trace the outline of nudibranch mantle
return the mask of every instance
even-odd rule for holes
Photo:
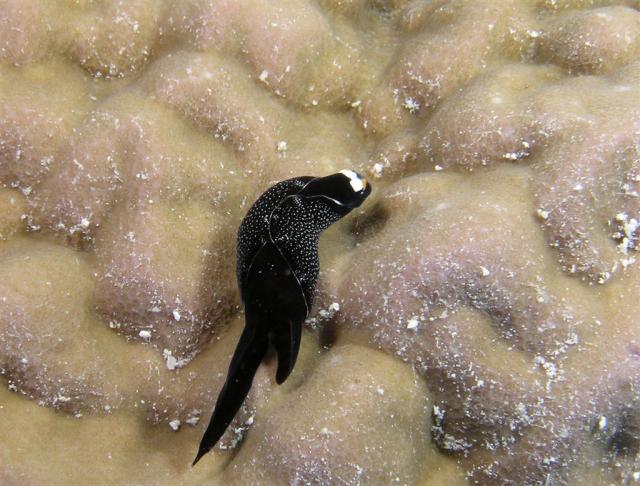
[[[275,348],[278,360],[276,378],[278,384],[283,383],[292,371],[299,351],[302,326],[312,306],[319,269],[318,242],[320,234],[331,225],[360,205],[371,194],[371,186],[362,176],[352,170],[344,170],[325,177],[299,177],[279,182],[263,193],[249,210],[239,227],[237,238],[237,280],[245,310],[245,327],[231,361],[226,381],[219,395],[209,424],[202,439],[194,464],[218,442],[246,398],[255,374],[269,347]]]

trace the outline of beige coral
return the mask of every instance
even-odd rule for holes
[[[305,482],[461,484],[467,481],[490,484],[629,482],[638,476],[640,443],[638,309],[640,50],[638,0],[364,0],[210,1],[0,1],[0,368],[8,388],[0,390],[0,434],[17,447],[0,446],[0,481],[40,484],[113,482],[201,484],[206,481],[263,484]],[[274,356],[259,370],[249,399],[219,446],[194,469],[188,469],[243,324],[234,274],[234,233],[246,209],[268,186],[287,177],[329,174],[345,167],[368,173],[374,180],[374,199],[322,238],[320,293],[294,374],[283,387],[274,386]],[[79,450],[88,457],[83,475],[70,458]],[[52,445],[33,454],[33,442]]]
[[[599,331],[597,324],[608,313],[597,304],[586,305],[579,283],[568,285],[554,264],[553,255],[546,247],[533,215],[526,209],[532,207],[532,194],[524,170],[500,170],[475,176],[473,186],[466,186],[462,196],[448,192],[452,187],[465,185],[459,175],[415,176],[388,188],[371,217],[373,221],[364,220],[361,225],[384,224],[381,230],[364,240],[337,291],[343,298],[338,326],[344,332],[367,336],[370,341],[412,363],[422,372],[434,396],[434,439],[442,450],[467,456],[473,478],[477,482],[510,481],[514,483],[544,481],[548,475],[563,476],[572,463],[586,460],[572,447],[590,440],[584,432],[600,415],[621,421],[627,396],[613,389],[637,386],[639,365],[623,339],[609,338],[624,366],[604,366],[602,350],[589,349]],[[624,334],[638,328],[632,316],[620,316],[619,327]],[[516,204],[512,193],[520,194],[522,199]],[[591,362],[602,362],[602,367],[585,365]]]
[[[259,483],[277,484],[299,482],[313,484],[343,483],[348,484],[364,483],[415,482],[423,470],[432,466],[437,460],[428,446],[429,414],[430,409],[423,383],[412,378],[410,370],[381,353],[356,346],[348,345],[334,349],[322,358],[308,379],[292,392],[287,402],[274,409],[267,417],[257,416],[259,423],[251,430],[247,442],[229,467],[227,475],[232,484]],[[289,404],[293,402],[297,404],[293,409]]]

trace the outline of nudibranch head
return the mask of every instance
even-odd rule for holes
[[[348,178],[350,185],[355,192],[361,192],[365,189],[368,184],[366,179],[359,174],[353,171],[348,169],[345,169],[338,172]]]
[[[310,197],[322,197],[332,201],[335,205],[348,211],[361,205],[371,192],[371,186],[366,179],[356,172],[351,170],[343,170],[337,173],[324,177],[312,179],[305,187],[299,195]]]

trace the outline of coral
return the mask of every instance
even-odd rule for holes
[[[424,470],[438,461],[428,446],[429,408],[423,383],[413,380],[410,370],[381,353],[353,345],[337,347],[321,358],[309,379],[293,391],[287,401],[274,409],[252,429],[246,443],[228,468],[228,479],[232,484],[259,483],[277,484],[288,483],[322,484],[333,483],[355,484],[361,483],[415,482]],[[291,410],[291,402],[299,404]]]
[[[640,217],[640,2],[636,0],[462,0],[134,1],[0,0],[0,370],[3,376],[0,434],[17,447],[0,447],[0,481],[27,484],[120,482],[201,484],[206,481],[264,484],[306,482],[459,484],[465,481],[490,484],[629,482],[640,476],[638,298],[640,283],[637,258]],[[326,233],[320,242],[320,291],[293,375],[281,388],[274,384],[274,355],[265,360],[246,404],[217,449],[190,471],[189,466],[244,322],[235,281],[235,238],[239,221],[256,198],[272,184],[287,177],[330,174],[345,167],[370,175],[374,188],[372,200]],[[79,451],[89,453],[83,476],[70,460]],[[32,455],[33,443],[55,445]]]
[[[337,326],[342,332],[353,332],[411,363],[423,375],[434,398],[434,439],[442,451],[464,455],[473,465],[470,472],[475,481],[540,482],[549,475],[561,477],[572,462],[582,460],[575,446],[589,440],[587,431],[599,416],[621,421],[629,396],[620,389],[637,387],[640,369],[629,345],[638,329],[628,315],[606,329],[618,328],[626,337],[611,335],[607,352],[599,348],[598,324],[607,311],[598,305],[586,306],[579,282],[568,288],[530,211],[532,195],[517,202],[514,194],[526,194],[528,183],[524,170],[502,169],[474,176],[473,185],[467,185],[461,175],[422,175],[408,178],[388,188],[369,217],[358,224],[380,228],[361,242],[336,291],[343,298]],[[620,357],[621,366],[606,364],[608,352]],[[454,186],[465,188],[456,194],[449,191]]]

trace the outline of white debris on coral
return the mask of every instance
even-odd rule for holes
[[[240,427],[235,427],[230,429],[234,434],[228,445],[221,443],[219,447],[223,450],[231,450],[235,449],[242,440],[243,439],[247,429],[247,427],[242,426]]]
[[[201,410],[197,409],[195,409],[190,412],[184,422],[192,426],[196,426],[199,422],[201,414]]]
[[[518,160],[522,158],[522,156],[520,152],[508,152],[503,155],[503,157],[504,159],[513,161]]]
[[[640,196],[637,191],[633,190],[631,185],[628,183],[624,183],[621,187],[625,196],[634,197],[632,198],[637,198]]]
[[[440,407],[439,406],[434,404],[432,408],[433,410],[433,415],[436,421],[442,422],[444,419],[444,410]]]
[[[603,272],[601,272],[598,276],[597,283],[600,285],[602,285],[606,283],[611,277],[611,273],[607,271]]]
[[[120,322],[112,320],[111,319],[108,323],[109,328],[114,329],[118,329],[122,327],[122,325]]]
[[[410,318],[407,323],[406,328],[410,330],[415,330],[418,328],[419,324],[419,319],[415,316],[414,316]]]
[[[172,353],[169,349],[163,349],[163,358],[165,359],[165,363],[168,370],[173,370],[184,367],[188,362],[190,360],[184,359],[177,359]]]
[[[517,404],[516,409],[517,414],[520,421],[525,424],[529,424],[532,423],[532,419],[527,412],[527,408],[525,404],[521,402]]]
[[[169,426],[175,431],[178,431],[181,425],[181,421],[179,419],[175,419],[169,422]]]
[[[404,99],[402,106],[406,109],[412,114],[416,113],[420,108],[420,104],[415,98],[408,96]]]
[[[534,285],[534,289],[536,293],[536,302],[543,304],[544,303],[548,303],[549,301],[549,297],[545,289],[539,285]]]
[[[514,151],[503,154],[503,158],[506,160],[515,161],[520,160],[530,155],[530,148],[531,148],[529,143],[523,140],[521,150]]]
[[[373,176],[377,178],[381,177],[384,169],[384,165],[383,164],[378,162],[373,165],[370,171]]]
[[[542,208],[538,208],[536,212],[537,216],[542,220],[545,221],[548,219],[549,215],[549,211],[546,210]]]
[[[542,356],[538,355],[539,356],[535,356],[534,361],[535,364],[543,369],[547,377],[548,381],[546,387],[548,391],[550,390],[553,382],[558,380],[560,371],[556,364],[546,359]]]
[[[333,435],[333,432],[328,429],[327,427],[323,427],[320,431],[320,435],[324,436],[328,436]]]
[[[631,217],[625,212],[620,213],[616,214],[614,219],[617,229],[612,236],[615,240],[619,242],[617,246],[618,251],[624,256],[620,259],[620,263],[624,269],[636,262],[636,258],[632,256],[629,256],[629,250],[637,250],[638,233],[638,229],[640,226],[638,219]]]
[[[607,417],[605,416],[601,416],[598,421],[598,430],[602,431],[603,430],[607,427]]]
[[[148,341],[150,340],[152,335],[150,331],[148,330],[142,330],[140,331],[139,332],[139,337],[146,341]]]
[[[324,319],[329,319],[333,317],[340,309],[340,304],[337,302],[332,302],[327,309],[321,309],[318,311],[318,315]]]
[[[433,435],[438,439],[439,447],[445,450],[456,452],[463,452],[469,449],[472,445],[470,442],[464,439],[458,439],[449,434],[444,431],[445,415],[444,409],[436,405],[433,405],[433,420],[434,424],[432,427]]]

